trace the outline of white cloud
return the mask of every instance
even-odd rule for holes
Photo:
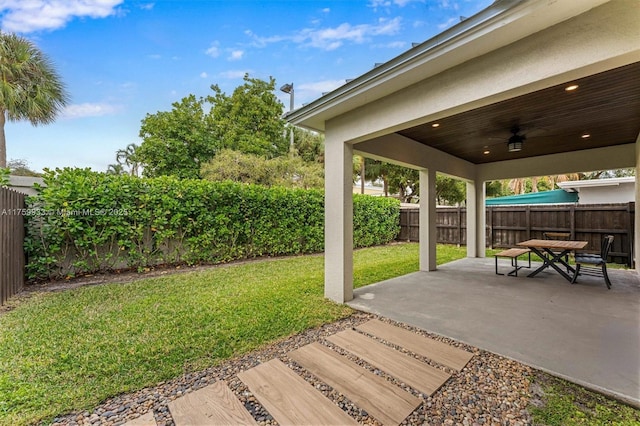
[[[219,42],[215,41],[211,45],[205,52],[205,54],[214,58],[216,58],[220,55]]]
[[[245,52],[242,50],[232,50],[229,55],[228,60],[232,61],[236,61],[242,59],[244,55]]]
[[[267,37],[261,37],[249,30],[245,31],[245,34],[252,39],[254,47],[264,47],[270,44],[285,41],[290,41],[303,46],[313,47],[329,51],[337,49],[346,42],[360,44],[371,41],[373,37],[380,36],[388,36],[398,34],[401,28],[401,18],[397,17],[392,19],[381,18],[377,24],[365,24],[353,25],[348,23],[344,23],[336,27],[331,28],[310,28],[304,29],[290,36],[282,36],[278,35]]]
[[[454,2],[449,1],[451,0],[440,0],[439,3],[439,7],[443,9],[446,9],[459,10],[460,7],[458,3],[454,1]]]
[[[375,9],[379,7],[389,7],[393,5],[400,6],[398,7],[403,7],[412,2],[419,2],[424,3],[424,0],[370,0],[369,6]],[[446,2],[448,0],[442,0]]]
[[[288,40],[291,37],[279,36],[261,37],[257,35],[250,30],[245,30],[244,33],[253,40],[252,45],[255,47],[264,47],[270,44]]]
[[[399,32],[401,25],[401,18],[397,17],[393,19],[380,19],[377,25],[366,24],[352,25],[348,23],[344,23],[334,28],[312,29],[306,29],[300,32],[293,40],[309,46],[327,50],[333,50],[339,47],[345,42],[350,42],[358,44],[370,41],[372,37],[377,36],[393,35]]]
[[[119,106],[103,103],[83,103],[81,104],[75,104],[67,106],[61,113],[61,117],[67,119],[74,119],[88,117],[95,117],[115,114],[121,109]]]
[[[310,101],[320,97],[323,93],[330,92],[339,87],[345,84],[345,80],[325,80],[321,81],[300,84],[294,86],[296,98],[306,101]]]
[[[443,30],[448,28],[459,22],[459,18],[451,17],[453,18],[449,18],[446,22],[440,24],[439,23],[437,27],[439,30]]]
[[[116,6],[122,4],[124,0],[0,0],[0,24],[4,31],[23,33],[28,33],[41,30],[54,30],[62,27],[75,18],[87,17],[92,18],[104,18],[117,13]]]
[[[384,48],[399,49],[403,49],[407,46],[407,42],[405,41],[392,41],[394,42],[375,44],[371,45],[372,48]]]
[[[230,79],[238,79],[243,78],[245,74],[251,74],[254,72],[250,70],[230,70],[228,71],[222,72],[218,74],[221,78]]]
[[[202,72],[200,75],[201,78],[207,78],[208,76],[209,75],[205,72]]]
[[[152,10],[154,8],[155,4],[153,3],[145,3],[147,4],[142,4],[138,7],[143,10]]]

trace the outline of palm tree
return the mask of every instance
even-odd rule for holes
[[[6,120],[13,121],[28,120],[33,126],[52,123],[61,109],[67,104],[68,98],[64,85],[47,57],[30,41],[14,34],[0,32],[0,168],[6,168],[6,142],[4,128]]]
[[[125,174],[125,172],[124,167],[120,164],[109,164],[106,171],[106,174],[113,175],[121,175]]]
[[[122,165],[126,165],[129,169],[130,174],[133,176],[139,176],[139,170],[140,164],[136,156],[136,149],[139,147],[135,144],[131,142],[125,149],[121,149],[116,152],[116,160],[118,164]]]

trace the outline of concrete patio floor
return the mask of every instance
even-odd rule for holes
[[[613,270],[609,274],[613,285],[608,291],[602,278],[582,277],[573,286],[554,271],[548,269],[533,278],[526,277],[530,270],[522,269],[517,277],[495,275],[494,258],[466,258],[440,266],[434,272],[418,272],[353,290],[355,298],[348,304],[356,309],[381,315],[505,356],[640,407],[640,279],[635,271]],[[501,273],[508,268],[508,259],[501,259]]]

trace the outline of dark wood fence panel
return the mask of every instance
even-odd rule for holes
[[[9,189],[0,187],[0,305],[4,303],[7,299],[22,290],[24,282],[24,271],[25,263],[23,243],[24,239],[24,217],[23,210],[25,207],[25,195]]]
[[[487,207],[486,213],[487,227],[487,246],[491,248],[502,248],[513,247],[518,242],[533,238],[543,238],[543,233],[550,231],[571,233],[571,239],[589,241],[589,251],[598,252],[603,236],[610,234],[615,236],[614,243],[611,252],[611,261],[632,266],[633,258],[633,247],[635,202],[625,204],[525,206],[497,206]],[[466,245],[466,209],[458,207],[437,207],[437,243]],[[419,215],[418,208],[402,208],[400,217],[401,229],[398,240],[419,241]]]
[[[396,240],[407,241],[419,241],[419,208],[412,208],[410,209],[401,209],[400,220],[400,232]]]

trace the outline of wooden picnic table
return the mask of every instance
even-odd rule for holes
[[[583,249],[588,245],[588,241],[557,240],[533,239],[517,243],[518,246],[526,247],[539,256],[543,261],[543,265],[529,274],[528,277],[534,277],[543,270],[550,267],[557,271],[559,274],[569,281],[573,278],[569,273],[575,273],[575,269],[565,259],[569,252]],[[561,264],[565,269],[564,270],[557,264]]]

